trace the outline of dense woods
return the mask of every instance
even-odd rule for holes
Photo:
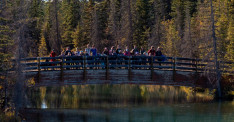
[[[213,58],[212,20],[211,19],[211,4],[209,0],[124,0],[47,0],[1,0],[1,58],[9,57],[9,54],[16,54],[16,47],[20,45],[22,57],[27,57],[46,56],[54,48],[58,54],[66,47],[69,46],[73,48],[77,47],[83,50],[86,44],[95,45],[100,52],[105,47],[109,48],[114,45],[119,45],[123,48],[128,45],[131,49],[135,45],[148,49],[152,45],[162,47],[165,55],[170,56],[176,56],[194,58]],[[234,22],[234,0],[215,0],[213,2],[215,31],[217,40],[218,56],[219,60],[233,60]]]
[[[0,0],[0,78],[1,82],[0,86],[1,94],[3,94],[3,85],[7,76],[7,72],[12,66],[9,61],[14,58],[14,59],[30,57],[48,56],[53,48],[58,54],[68,46],[73,49],[77,47],[83,51],[87,44],[95,45],[100,53],[104,47],[108,47],[120,45],[122,49],[127,46],[131,49],[135,45],[138,47],[142,47],[146,50],[153,46],[158,46],[162,47],[162,51],[166,56],[196,58],[208,59],[215,60],[213,36],[217,42],[217,61],[234,61],[234,0],[144,0]],[[212,20],[211,5],[213,9],[214,20]],[[211,26],[214,21],[214,28]],[[212,34],[214,30],[215,35]],[[0,100],[1,105],[3,101]]]

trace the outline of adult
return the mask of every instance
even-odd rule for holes
[[[158,61],[162,61],[163,59],[161,49],[162,48],[158,47],[156,52],[156,56],[160,56],[158,57]],[[161,63],[158,64],[161,66]]]
[[[139,52],[136,45],[134,45],[134,47],[132,51],[133,55],[134,55],[138,52]]]
[[[126,56],[130,56],[131,55],[129,50],[127,46],[124,52],[125,57]]]
[[[145,51],[143,47],[144,46],[141,46],[140,53],[142,56],[145,52]]]
[[[119,55],[120,55],[121,51],[121,49],[119,45],[117,45],[116,54]]]
[[[70,52],[72,55],[71,49],[70,51],[70,47],[67,47],[65,52],[65,56],[67,56]]]
[[[116,50],[114,46],[112,46],[109,52],[110,55],[116,55]]]
[[[156,52],[156,56],[162,56],[161,48],[159,47],[158,47]]]
[[[80,65],[82,61],[81,52],[80,50],[79,52],[79,48],[76,48],[76,52],[75,50],[74,55],[76,56],[72,57],[72,61],[73,60],[77,62],[74,64],[79,65]],[[79,69],[81,67],[78,68],[77,66],[76,69]]]
[[[60,52],[62,53],[58,56],[60,57],[64,57],[65,55],[65,51],[64,50]]]
[[[153,47],[152,45],[150,50],[147,51],[149,52],[147,52],[149,56],[155,56],[156,54],[156,50],[155,52],[154,45]]]
[[[50,57],[56,57],[56,54],[54,49],[53,49],[50,54]],[[57,61],[55,59],[51,59],[50,62],[52,62]],[[54,64],[51,65],[54,66]]]
[[[87,47],[85,49],[86,55],[90,55],[90,53],[91,47],[90,49],[89,44],[87,44]]]
[[[92,56],[97,56],[97,50],[94,45],[93,45],[91,49],[90,48],[90,52],[92,53]]]
[[[107,56],[108,54],[109,56],[109,49],[108,51],[107,47],[105,47],[103,52],[102,53],[102,54]]]
[[[76,47],[75,56],[80,56],[80,52],[78,47],[77,49]]]

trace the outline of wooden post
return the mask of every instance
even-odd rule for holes
[[[195,69],[197,75],[198,72],[198,59],[196,57],[195,62]]]
[[[153,56],[151,56],[151,61],[150,65],[151,73],[151,80],[153,81],[154,68],[153,67]]]
[[[176,57],[173,57],[173,81],[177,80],[176,79]]]
[[[38,71],[38,81],[39,83],[41,79],[41,75],[40,71],[41,73],[40,64],[40,57],[37,57],[37,61],[38,65],[37,67]]]
[[[64,70],[63,72],[64,68],[63,67],[64,63],[62,62],[64,62],[64,58],[62,56],[61,61],[60,69],[61,71],[61,80],[63,83],[64,77]]]
[[[131,80],[131,59],[130,61],[131,56],[129,56],[128,63],[128,78],[130,82]]]
[[[194,82],[194,86],[196,85],[199,79],[198,68],[198,59],[196,57],[195,64],[195,76],[194,80],[195,78]],[[195,89],[196,88],[194,88],[194,89]]]
[[[87,59],[86,61],[86,56],[83,56],[83,80],[86,81],[87,80],[87,76],[86,76],[87,74],[86,67],[87,69],[86,64]]]
[[[106,56],[106,80],[110,79],[109,78],[109,65],[108,56]]]

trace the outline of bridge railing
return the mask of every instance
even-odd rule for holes
[[[195,59],[175,57],[171,57],[149,56],[71,56],[69,57],[46,57],[30,58],[26,58],[21,60],[21,63],[24,68],[24,71],[32,71],[55,70],[73,70],[106,69],[127,69],[129,70],[134,69],[157,70],[157,69],[164,70],[173,70],[198,72],[202,72],[206,70],[214,71],[214,67],[215,65],[212,61],[208,60]],[[233,73],[233,62],[220,62],[220,70],[223,72],[229,72]]]

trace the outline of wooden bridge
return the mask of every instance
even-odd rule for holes
[[[48,57],[26,58],[21,60],[21,64],[23,68],[24,73],[27,79],[35,80],[36,82],[35,86],[44,86],[59,85],[63,84],[67,85],[72,84],[133,84],[160,85],[164,85],[187,86],[196,87],[215,88],[214,77],[211,75],[215,72],[214,63],[210,60],[192,59],[188,58],[170,57],[165,57],[168,59],[165,61],[158,61],[163,57],[151,56],[73,56],[71,57]],[[233,74],[233,71],[227,71],[233,68],[233,62],[219,62],[220,68],[221,73],[229,73]],[[209,75],[205,74],[208,70]]]

